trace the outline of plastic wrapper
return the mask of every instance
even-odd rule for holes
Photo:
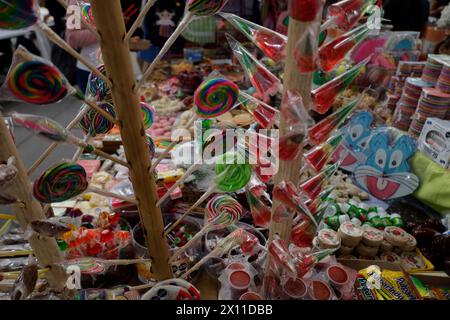
[[[302,149],[307,132],[307,128],[313,123],[311,118],[304,107],[302,97],[297,92],[291,91],[287,91],[283,101],[281,110],[286,126],[285,134],[280,137],[279,150],[280,159],[287,161],[291,161],[296,159]]]
[[[141,300],[201,300],[200,291],[190,283],[182,279],[177,279],[176,278],[159,282],[142,296]]]
[[[369,34],[369,29],[366,24],[336,38],[330,42],[322,46],[319,50],[319,62],[320,66],[323,71],[328,72],[334,69],[339,63],[343,61],[348,52],[349,52]]]
[[[324,143],[318,146],[314,147],[310,151],[305,152],[304,157],[308,164],[312,168],[317,172],[319,172],[323,169],[325,165],[329,163],[332,158],[333,154],[339,146],[342,141],[344,137],[341,133],[337,135],[330,138]]]
[[[314,176],[301,184],[299,189],[301,190],[312,200],[316,199],[319,195],[323,188],[324,183],[334,174],[339,167],[340,163],[327,166],[322,172],[321,171],[318,175]]]
[[[318,145],[326,141],[330,136],[334,132],[343,124],[346,119],[356,108],[362,100],[362,96],[352,101],[346,106],[340,109],[327,117],[308,130],[308,135],[309,139],[313,144]]]
[[[344,0],[337,3],[332,4],[328,9],[327,16],[328,20],[325,25],[335,25],[339,29],[343,31],[349,31],[355,26],[365,13],[367,13],[376,2],[378,0]]]
[[[278,63],[282,61],[285,57],[285,51],[287,44],[287,37],[274,31],[244,19],[236,15],[227,13],[221,13],[221,16],[224,18],[236,28],[240,31],[250,40],[269,58]]]
[[[252,215],[255,226],[263,228],[268,228],[271,218],[271,202],[270,197],[265,190],[256,186],[252,188],[247,188],[246,193],[247,200],[250,207],[250,211]]]
[[[38,19],[38,15],[37,12],[38,8],[36,0],[0,0],[0,29],[15,30],[30,27],[36,23]]]
[[[219,300],[239,300],[242,295],[248,292],[252,292],[256,291],[255,278],[258,274],[256,270],[247,262],[239,260],[234,261],[229,263],[226,267],[222,272],[218,279],[221,285],[219,293]]]
[[[248,78],[257,92],[260,96],[265,98],[276,94],[280,91],[281,85],[281,81],[274,75],[262,64],[246,49],[236,40],[231,36],[227,33],[227,38],[230,46],[235,56],[239,61],[243,68]]]
[[[55,103],[60,101],[68,94],[75,94],[79,98],[83,95],[71,86],[63,75],[51,62],[30,53],[20,45],[14,54],[11,66],[6,77],[6,80],[0,90],[0,99],[14,101],[23,101],[32,104],[42,105]]]
[[[267,129],[279,122],[279,116],[280,112],[276,109],[265,103],[259,100],[248,94],[241,91],[241,99],[245,100],[244,105],[246,109],[252,113],[255,120],[263,129]]]
[[[278,237],[275,237],[270,243],[268,247],[268,251],[271,258],[271,263],[274,263],[271,267],[275,269],[275,273],[280,275],[285,274],[291,278],[297,278],[297,271],[294,259],[289,250],[287,246],[286,242]]]
[[[295,47],[294,52],[294,56],[298,70],[302,73],[306,73],[313,72],[317,70],[318,62],[318,37],[315,31],[315,27],[310,26],[302,35],[299,39]]]
[[[10,116],[15,124],[33,132],[33,133],[50,141],[55,142],[70,142],[75,143],[79,140],[74,137],[71,133],[56,122],[48,118],[29,114],[24,114],[14,113]]]
[[[314,110],[321,114],[325,114],[333,105],[335,101],[337,96],[341,93],[361,74],[364,69],[366,64],[369,62],[370,58],[367,58],[353,67],[349,70],[337,77],[318,88],[312,91],[312,95],[314,103]]]

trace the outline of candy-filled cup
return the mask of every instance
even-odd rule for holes
[[[307,285],[304,280],[303,280],[299,278],[297,279],[289,279],[283,286],[283,291],[285,294],[287,299],[299,300],[304,298],[307,294]]]
[[[333,296],[333,294],[332,290],[327,283],[321,280],[315,279],[317,280],[312,280],[308,288],[308,295],[311,300],[332,300]]]
[[[243,294],[242,294],[239,300],[248,300],[246,301],[255,300],[263,300],[263,298],[258,293],[254,292],[247,292]]]
[[[231,290],[231,296],[233,300],[236,300],[240,298],[249,288],[251,284],[251,280],[252,278],[250,274],[245,270],[234,270],[229,273],[228,278],[228,282],[230,286]]]
[[[338,265],[332,265],[327,268],[326,273],[328,279],[332,285],[338,288],[343,286],[347,284],[349,280],[349,276],[346,270],[340,266]]]

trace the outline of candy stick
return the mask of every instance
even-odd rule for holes
[[[280,80],[274,75],[263,65],[240,43],[230,35],[226,34],[227,39],[230,46],[233,51],[233,53],[239,61],[252,85],[260,96],[264,97],[273,96],[283,89]]]
[[[33,164],[28,170],[27,172],[28,176],[31,176],[34,172],[56,148],[59,144],[58,142],[53,142]],[[83,107],[74,119],[67,125],[66,130],[70,130],[74,128],[80,121],[84,116],[89,109],[87,107]]]
[[[159,62],[164,56],[179,36],[185,29],[195,16],[191,12],[187,12],[179,24],[176,29],[165,43],[161,50],[150,65],[143,74],[141,79],[138,84],[138,87],[142,87],[148,77],[154,70]]]
[[[76,163],[79,159],[81,156],[85,148],[83,147],[78,147],[71,160],[72,163]],[[87,143],[91,137],[91,135],[86,135],[83,141],[83,144],[87,144]]]
[[[1,251],[0,254],[0,258],[11,257],[23,256],[27,256],[34,253],[33,252],[32,250],[17,250],[15,251]]]
[[[170,152],[173,148],[183,141],[183,137],[179,137],[179,139],[175,141],[172,142],[165,150],[157,159],[152,165],[149,171],[151,172],[155,172],[154,171],[159,164]]]
[[[101,78],[107,83],[110,84],[109,79],[104,75],[94,66],[85,58],[82,56],[75,50],[70,46],[57,34],[49,27],[43,22],[40,22],[39,25],[40,29],[46,34],[49,40],[50,40],[83,64],[92,72]]]
[[[233,225],[239,221],[243,214],[243,207],[235,200],[229,196],[225,195],[219,195],[208,201],[207,207],[208,223],[192,238],[184,246],[180,248],[174,253],[169,261],[170,264],[180,255],[193,246],[197,240],[210,231],[223,229],[232,225]]]
[[[370,61],[371,57],[370,56],[353,67],[349,70],[318,88],[312,91],[311,94],[314,101],[314,110],[321,114],[325,114],[332,106],[335,101],[338,94],[344,91],[361,73],[366,64]]]
[[[287,37],[274,31],[244,19],[236,15],[228,13],[220,13],[220,15],[245,35],[249,39],[268,57],[276,62],[281,62],[285,57],[285,48],[287,44]]]
[[[5,214],[0,214],[0,219],[9,220],[14,220],[17,218],[13,215]]]
[[[332,4],[328,9],[328,18],[326,22],[321,26],[320,30],[322,31],[332,26],[337,26],[340,30],[345,31],[351,30],[367,11],[375,4],[376,0],[344,0],[337,3]]]
[[[149,0],[142,9],[142,10],[133,24],[127,33],[127,34],[124,41],[127,42],[129,41],[134,33],[142,24],[148,12],[152,7],[156,1],[157,0]]]
[[[308,151],[304,153],[304,157],[306,161],[306,165],[308,166],[317,172],[320,172],[326,164],[328,164],[332,157],[334,153],[341,143],[345,137],[341,134],[336,135],[336,136],[329,138],[326,142],[321,145],[315,147]]]

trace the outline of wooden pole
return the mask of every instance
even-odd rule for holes
[[[16,166],[18,170],[18,175],[7,188],[7,193],[21,201],[17,204],[13,205],[14,212],[19,223],[23,230],[27,230],[29,223],[34,220],[47,219],[40,203],[33,198],[31,189],[31,185],[25,168],[13,141],[9,130],[6,125],[3,117],[0,117],[0,161],[5,164],[12,155],[16,160]],[[65,270],[59,264],[63,259],[57,244],[54,238],[45,237],[34,234],[28,240],[36,257],[42,267],[49,267],[48,279],[50,284],[53,288],[60,289],[65,288],[66,276]]]
[[[121,6],[119,0],[91,0],[94,17],[99,35],[105,68],[112,84],[111,90],[114,104],[120,124],[121,135],[126,157],[130,168],[130,175],[146,239],[149,256],[152,261],[151,272],[156,279],[160,280],[172,278],[172,273],[169,264],[169,250],[167,242],[164,236],[164,227],[161,210],[156,206],[157,198],[155,181],[149,170],[151,166],[150,151],[146,142],[145,132],[139,104],[139,100],[129,49],[129,44],[125,41],[126,33]]]
[[[308,111],[311,105],[312,73],[300,73],[296,65],[294,54],[295,46],[302,35],[307,31],[309,27],[313,26],[318,30],[319,26],[319,22],[307,23],[303,23],[292,18],[289,18],[288,41],[286,55],[286,61],[284,73],[284,97],[288,90],[296,91],[300,93],[303,99],[304,105]],[[292,182],[297,186],[300,178],[300,170],[302,166],[302,153],[294,161],[284,161],[280,160],[278,173],[274,178],[275,185],[284,180]],[[269,242],[277,235],[288,244],[293,223],[292,219],[287,219],[278,223],[272,219],[269,228]],[[283,115],[281,113],[280,126],[280,137],[284,135],[288,129]],[[268,255],[265,272],[266,276],[270,276],[270,256]],[[273,215],[280,202],[274,199],[272,209]],[[319,16],[323,15],[320,11]]]

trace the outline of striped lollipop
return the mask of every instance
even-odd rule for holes
[[[89,109],[81,121],[80,120],[80,125],[84,132],[92,136],[95,136],[99,134],[106,134],[110,132],[114,127],[114,123],[105,118],[105,117],[95,110]],[[114,107],[111,103],[105,102],[98,106],[107,112],[115,119],[115,112]]]
[[[197,115],[202,118],[213,118],[221,115],[231,110],[238,100],[239,89],[235,83],[226,79],[219,78],[215,78],[204,81],[196,90],[194,96],[194,101],[195,105],[194,109]]]
[[[149,147],[150,153],[150,159],[153,160],[155,156],[156,152],[156,149],[154,141],[150,135],[148,133],[147,136],[147,143]]]
[[[89,3],[83,3],[81,7],[81,15],[82,19],[95,29],[96,27],[95,21],[93,16],[91,4]]]
[[[173,261],[181,254],[191,247],[197,240],[210,231],[222,229],[233,225],[239,221],[243,214],[243,207],[233,198],[227,195],[217,195],[208,202],[206,209],[208,213],[208,222],[192,239],[181,248],[174,253],[169,262]]]
[[[84,192],[88,187],[87,177],[86,172],[83,167],[77,164],[69,163],[63,163],[52,167],[45,171],[34,183],[33,194],[37,200],[43,203],[63,202]]]
[[[217,195],[208,202],[206,208],[208,215],[208,222],[216,225],[224,223],[226,226],[232,223],[239,221],[243,214],[243,208],[241,204],[237,201],[231,197],[227,195]]]
[[[51,65],[38,61],[25,61],[17,64],[9,73],[7,81],[7,85],[12,94],[16,97],[26,102],[33,104],[51,104],[59,101],[67,95],[68,91],[65,81],[58,69]]]
[[[154,121],[154,115],[155,111],[153,107],[147,103],[141,102],[140,104],[141,112],[144,124],[144,128],[147,129],[151,128],[152,125]]]
[[[15,30],[29,27],[35,24],[37,20],[37,17],[34,11],[35,4],[35,0],[0,0],[0,29],[4,29]]]

